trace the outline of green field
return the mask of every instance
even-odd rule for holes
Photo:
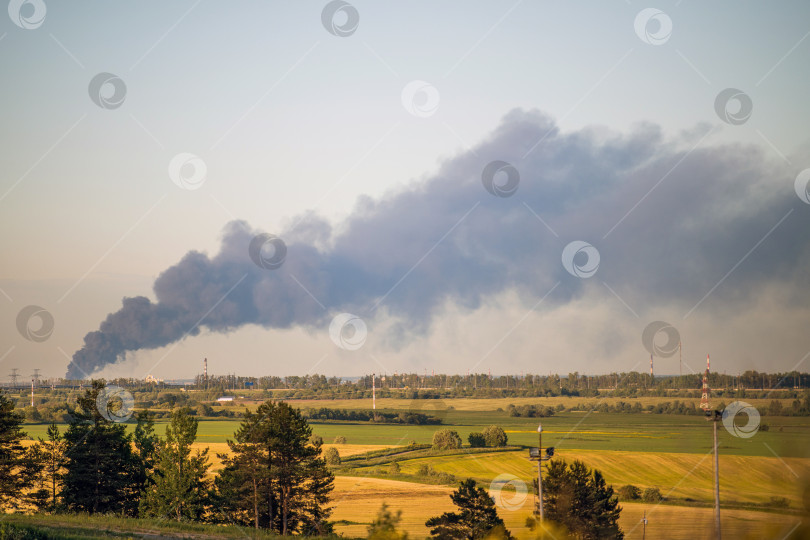
[[[704,453],[711,450],[711,424],[702,417],[660,414],[605,414],[594,412],[561,413],[549,418],[510,418],[502,412],[449,410],[444,418],[444,424],[457,430],[465,441],[468,434],[491,424],[501,425],[508,433],[510,445],[537,446],[537,424],[542,423],[544,429],[543,446],[553,446],[560,450],[597,450],[684,453]],[[768,424],[770,431],[760,431],[753,437],[746,439],[732,436],[720,424],[718,432],[721,450],[724,455],[810,458],[810,426],[804,417],[763,417],[763,422]],[[400,445],[414,441],[418,443],[429,443],[437,427],[363,422],[332,422],[313,420],[311,424],[315,433],[329,443],[337,435],[345,436],[350,443]],[[203,419],[198,430],[198,441],[211,443],[222,442],[231,437],[239,424],[238,420]],[[26,424],[24,429],[32,437],[45,437],[47,424]],[[157,422],[157,431],[162,434],[164,422]]]

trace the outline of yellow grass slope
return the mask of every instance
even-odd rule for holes
[[[569,462],[578,459],[602,472],[607,482],[617,488],[625,484],[632,484],[642,489],[649,487],[658,487],[664,496],[683,499],[689,498],[701,501],[713,501],[713,474],[711,454],[651,453],[608,451],[567,450],[559,453],[555,459],[564,459]],[[799,458],[772,458],[737,456],[720,456],[721,502],[767,503],[773,497],[788,497],[795,509],[802,502],[797,486],[799,478],[810,477],[810,460]],[[512,474],[528,482],[536,477],[536,462],[530,462],[524,451],[485,454],[453,455],[412,460],[401,463],[402,471],[413,475],[420,465],[426,463],[438,471],[450,473],[460,478],[471,477],[489,481],[500,474]]]

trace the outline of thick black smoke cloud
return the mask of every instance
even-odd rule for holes
[[[699,302],[783,217],[787,216],[699,307],[702,311],[744,304],[763,283],[778,283],[794,288],[796,303],[806,302],[810,283],[806,270],[810,257],[810,207],[794,196],[792,171],[768,158],[760,148],[698,144],[711,126],[701,126],[675,140],[665,140],[658,126],[645,125],[624,136],[590,129],[562,135],[552,120],[537,112],[512,111],[486,142],[444,163],[432,178],[381,200],[362,199],[348,221],[334,227],[312,215],[302,216],[290,230],[278,232],[289,249],[279,269],[260,269],[247,254],[250,242],[259,232],[240,221],[226,225],[220,252],[212,257],[193,251],[159,276],[154,285],[156,302],[143,297],[125,298],[120,311],[110,314],[97,331],[90,332],[68,368],[68,377],[81,378],[124,358],[127,352],[161,347],[202,331],[227,332],[251,323],[268,328],[310,327],[327,328],[331,315],[346,310],[371,319],[380,310],[400,319],[408,329],[424,330],[439,306],[449,302],[474,310],[498,292],[516,288],[529,306],[559,283],[547,302],[554,306],[582,295],[587,282],[603,281],[632,305],[650,306],[660,302],[682,302],[685,311]],[[587,281],[572,276],[561,266],[562,249],[573,240],[585,240],[599,250],[601,261],[597,273]],[[495,159],[512,164],[521,175],[517,191],[507,197],[496,197],[482,185],[482,170]]]

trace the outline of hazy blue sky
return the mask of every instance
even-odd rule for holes
[[[193,377],[207,355],[213,372],[357,374],[374,370],[601,372],[647,368],[641,333],[647,322],[666,320],[680,331],[688,364],[698,370],[710,351],[720,371],[793,368],[810,349],[807,306],[808,206],[794,192],[794,178],[810,165],[810,76],[810,5],[806,2],[505,2],[352,2],[332,19],[340,30],[355,9],[360,23],[344,37],[330,34],[321,18],[330,2],[28,2],[13,0],[0,19],[0,307],[0,381],[15,367],[60,377],[85,337],[129,296],[155,297],[153,281],[192,249],[216,256],[227,223],[236,219],[286,240],[291,252],[278,276],[302,298],[268,297],[270,302],[315,301],[324,309],[283,320],[241,317],[213,334],[194,309],[185,314],[201,324],[180,342],[129,354],[126,361],[106,368],[104,376]],[[602,274],[570,284],[556,277],[563,246],[578,239],[600,247]],[[363,311],[369,337],[358,351],[339,350],[329,338],[329,321],[336,313]],[[510,162],[520,171],[521,184],[514,197],[494,198],[481,186],[480,170],[494,159]],[[53,333],[42,342],[25,338],[17,328],[18,313],[28,305],[40,306],[53,316]],[[182,189],[168,172],[173,157],[193,153],[205,164],[206,176],[197,189]],[[753,106],[750,116],[729,124],[719,117],[715,99],[725,88],[739,89]],[[110,109],[94,104],[89,87],[99,73],[115,74],[127,87],[116,96],[108,84],[95,92],[95,101],[114,99]],[[468,265],[467,235],[488,234],[499,227],[512,233],[477,247],[480,266]],[[295,244],[308,246],[326,262],[296,267]],[[660,245],[649,253],[632,248],[653,230]],[[430,91],[402,96],[413,80],[428,82]],[[317,274],[330,282],[318,291],[302,278]],[[341,289],[347,273],[369,280]],[[669,357],[656,371],[678,372]],[[543,192],[546,179],[560,189]]]

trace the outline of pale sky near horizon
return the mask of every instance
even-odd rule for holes
[[[479,157],[475,148],[500,136],[497,130],[511,110],[540,111],[566,135],[585,134],[602,145],[657,125],[663,149],[719,148],[761,158],[739,172],[773,170],[773,179],[756,172],[759,187],[793,193],[793,178],[810,165],[810,76],[810,4],[803,2],[546,2],[349,2],[360,18],[355,30],[344,37],[331,34],[321,20],[327,1],[222,3],[213,1],[60,3],[11,1],[0,17],[0,250],[0,382],[16,367],[26,378],[34,367],[47,376],[61,376],[86,335],[120,307],[122,298],[142,295],[154,300],[153,281],[192,249],[215,256],[227,223],[238,218],[257,230],[280,234],[294,229],[305,214],[314,213],[333,225],[336,236],[370,204],[414,192],[448,167]],[[708,286],[691,292],[683,307],[671,295],[641,307],[620,284],[594,279],[551,307],[524,296],[519,282],[489,291],[481,304],[448,294],[423,328],[391,309],[368,316],[368,341],[356,352],[337,349],[321,323],[248,324],[227,334],[206,331],[160,347],[137,352],[100,372],[106,376],[192,378],[207,356],[213,373],[356,375],[373,371],[503,372],[606,372],[648,368],[640,332],[650,320],[666,320],[679,329],[690,369],[699,370],[710,351],[719,371],[808,369],[802,358],[810,349],[807,309],[800,302],[807,270],[793,280],[758,270],[772,236],[810,213],[810,207],[793,194],[795,205],[763,216],[764,229],[741,224],[727,259],[704,268]],[[419,240],[425,247],[408,262],[389,277],[405,287],[440,277],[420,274],[447,227]],[[208,172],[198,189],[182,189],[170,179],[169,164],[181,152],[198,155]],[[28,305],[40,306],[53,316],[54,330],[44,341],[26,339],[17,328],[18,314]],[[720,118],[714,100],[726,88],[737,88],[752,101],[752,115],[735,125]],[[725,308],[734,311],[732,294],[721,296],[747,270],[754,276],[738,287],[753,290],[744,310],[710,331],[706,324]],[[104,72],[116,75],[127,87],[118,97],[106,86],[95,99],[122,98],[107,109],[91,100],[90,80]],[[728,212],[765,213],[753,188],[727,194]],[[626,191],[617,219],[638,201],[642,210],[656,178],[639,191]],[[554,224],[574,217],[561,205],[540,215],[567,241]],[[402,97],[411,81],[426,81],[434,93]],[[661,11],[639,33],[633,23],[650,6]],[[796,253],[786,260],[807,260],[808,236],[795,238]],[[671,203],[682,208],[683,222],[706,223],[688,213],[693,202],[686,198]],[[661,360],[656,372],[678,373],[671,357]],[[389,224],[393,230],[407,231],[414,225],[406,219]],[[652,223],[629,220],[623,227],[641,230]],[[692,318],[683,314],[711,289]],[[406,346],[396,342],[403,331],[412,337]],[[593,195],[600,178],[581,192]],[[346,14],[336,13],[335,24],[341,28]],[[521,169],[522,183],[532,174]]]

